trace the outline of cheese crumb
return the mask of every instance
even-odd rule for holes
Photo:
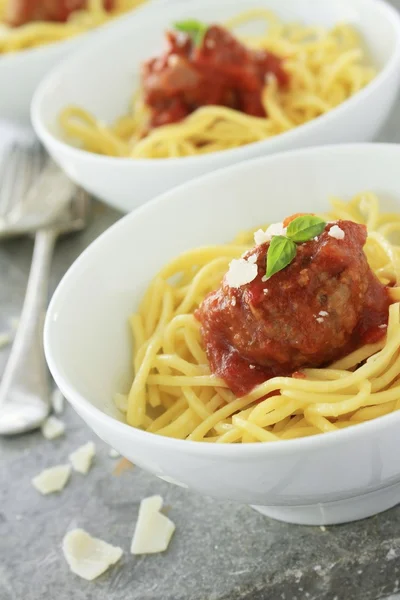
[[[68,532],[64,537],[62,544],[62,548],[64,556],[72,572],[82,578],[91,581],[99,576],[103,573],[112,565],[118,562],[122,556],[123,550],[119,547],[114,546],[90,535],[82,529],[75,529]]]
[[[49,416],[44,422],[41,427],[41,431],[43,436],[48,440],[52,440],[59,437],[65,433],[65,426],[63,422],[54,416]]]
[[[266,287],[263,291],[263,292],[265,295],[268,294],[269,291]]]
[[[322,317],[318,317],[317,319],[316,317],[316,321],[319,323],[323,323],[324,319]]]
[[[44,495],[60,491],[64,488],[67,483],[71,473],[71,466],[67,464],[68,465],[59,465],[44,470],[38,475],[33,478],[31,482],[37,491]]]
[[[386,556],[386,560],[390,560],[389,561],[394,559],[397,558],[397,554],[395,549],[394,548],[390,548]]]
[[[260,229],[254,233],[254,241],[256,245],[260,245],[268,241],[266,238],[266,234],[264,230]]]
[[[252,370],[255,369],[255,365],[251,364],[250,366],[249,364],[249,368]]]
[[[179,59],[178,55],[174,54],[172,54],[168,57],[167,64],[168,62],[168,66],[172,67],[177,65],[179,61]]]
[[[162,496],[156,495],[142,500],[140,505],[138,517],[131,545],[131,554],[145,554],[162,552],[166,550],[168,546],[175,529],[174,523],[167,517],[160,512],[163,504]]]
[[[282,222],[279,223],[271,224],[264,232],[261,228],[254,233],[254,240],[256,245],[260,245],[267,242],[271,241],[273,236],[285,236],[287,232],[287,228],[283,226]]]
[[[121,456],[119,452],[112,448],[109,451],[109,457],[112,458],[119,458]]]
[[[87,474],[92,464],[93,459],[95,455],[95,444],[90,441],[80,447],[75,451],[69,455],[70,461],[74,470],[82,474]]]
[[[59,415],[63,412],[64,408],[64,397],[61,391],[57,388],[55,388],[52,393],[51,400],[51,404],[54,411],[57,415]]]
[[[234,259],[230,262],[229,269],[225,277],[227,283],[230,287],[237,288],[250,282],[254,280],[257,276],[258,272],[258,268],[256,264],[252,264],[245,260],[241,258],[239,259]]]
[[[345,232],[338,226],[337,225],[333,225],[328,232],[328,235],[333,238],[339,240],[343,240],[345,236]]]
[[[387,328],[387,324],[382,324],[378,326],[379,328],[383,329]]]
[[[328,316],[329,313],[326,311],[322,311],[324,310],[320,311],[319,314],[318,312],[319,316],[323,317]]]
[[[234,306],[236,305],[236,297],[233,297],[231,300],[231,305]]]

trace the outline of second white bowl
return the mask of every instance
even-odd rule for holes
[[[236,0],[233,7],[231,0],[192,0],[189,4],[184,2],[166,3],[141,14],[141,18],[127,17],[105,35],[67,61],[46,78],[35,94],[32,106],[32,120],[37,133],[54,159],[74,181],[109,204],[125,211],[129,211],[161,192],[201,174],[256,156],[265,155],[284,150],[314,145],[371,140],[380,128],[393,105],[400,79],[400,17],[394,9],[380,0],[331,0],[327,3],[308,0],[253,0],[252,6],[269,8],[284,20],[324,25],[330,27],[339,22],[349,22],[355,26],[365,41],[379,73],[369,85],[329,113],[295,129],[270,139],[235,149],[202,156],[173,159],[142,160],[105,157],[74,148],[63,141],[57,123],[58,114],[66,106],[72,104],[83,106],[103,121],[109,122],[127,111],[129,101],[138,85],[139,64],[162,47],[164,31],[172,22],[192,17],[209,22],[221,22],[249,7],[249,0]]]
[[[201,178],[167,193],[121,220],[91,245],[65,276],[54,296],[48,312],[45,330],[45,349],[50,368],[58,386],[80,415],[99,436],[133,462],[163,479],[217,498],[255,505],[265,514],[286,521],[320,525],[359,519],[388,508],[400,501],[400,411],[339,431],[290,441],[224,445],[173,439],[135,429],[120,421],[112,399],[115,392],[128,388],[131,377],[132,351],[128,318],[138,305],[149,282],[168,261],[187,249],[231,240],[239,231],[267,222],[281,221],[283,217],[298,211],[325,212],[330,195],[348,199],[364,190],[376,192],[382,200],[382,210],[400,210],[400,180],[398,173],[400,146],[371,144],[367,145],[345,145],[302,150],[254,160]]]

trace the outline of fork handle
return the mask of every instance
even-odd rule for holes
[[[54,231],[45,229],[36,232],[32,261],[23,308],[20,321],[8,361],[0,385],[0,434],[7,435],[31,430],[37,428],[48,414],[50,405],[50,383],[43,348],[43,330],[44,320],[48,299],[48,286],[51,262],[56,236]]]

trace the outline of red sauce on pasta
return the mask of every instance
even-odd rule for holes
[[[386,333],[390,300],[386,287],[381,284],[368,265],[363,249],[366,239],[366,228],[350,221],[337,221],[345,236],[342,240],[329,236],[330,223],[318,238],[298,245],[297,254],[292,263],[265,282],[266,255],[269,243],[257,246],[248,252],[245,258],[253,257],[259,272],[254,280],[237,288],[229,287],[225,277],[219,289],[209,294],[195,313],[202,326],[201,332],[212,372],[223,379],[237,397],[246,394],[255,386],[275,376],[301,376],[300,368],[324,366],[348,354],[363,345],[379,341]]]
[[[87,9],[87,0],[8,0],[6,7],[6,15],[5,19],[6,23],[12,26],[20,26],[27,23],[37,21],[60,22],[66,22],[71,14],[75,11]],[[103,5],[105,10],[109,11],[113,10],[114,0],[103,0]]]
[[[178,122],[200,107],[210,105],[226,106],[250,115],[261,117],[266,116],[261,97],[268,75],[275,75],[280,86],[288,83],[288,76],[283,67],[283,60],[272,53],[262,50],[252,50],[247,48],[232,36],[230,32],[220,26],[213,25],[208,28],[198,47],[186,33],[170,31],[166,33],[167,47],[165,53],[144,63],[142,70],[142,85],[144,92],[144,99],[151,112],[151,127]]]

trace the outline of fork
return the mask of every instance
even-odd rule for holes
[[[43,219],[36,233],[31,268],[21,317],[9,358],[0,385],[0,434],[5,435],[20,433],[37,428],[47,416],[50,408],[49,393],[49,379],[43,349],[43,325],[48,296],[48,282],[52,255],[56,239],[60,235],[84,229],[87,221],[89,208],[89,196],[78,188],[59,170],[52,163],[48,163],[37,183],[29,192],[24,202],[20,202],[5,214],[2,222],[11,225],[8,231],[17,232],[32,230]],[[53,206],[49,201],[53,190]]]
[[[32,184],[41,171],[44,161],[44,154],[39,143],[36,142],[29,145],[12,145],[1,162],[0,175],[1,186],[0,187],[0,235],[3,237],[8,229],[8,221],[9,217],[26,196]],[[7,231],[8,236],[12,233]]]

